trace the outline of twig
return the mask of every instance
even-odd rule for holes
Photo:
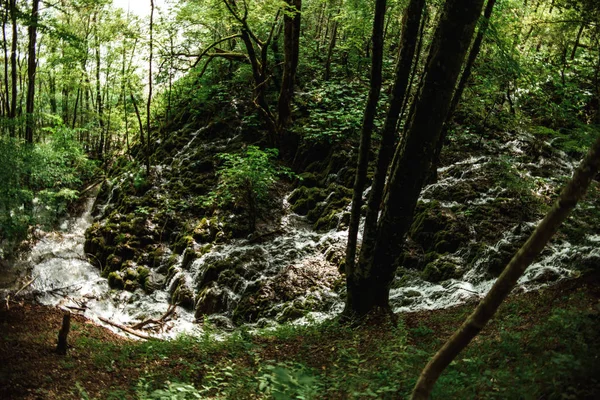
[[[26,288],[32,284],[38,277],[39,276],[36,276],[28,282],[20,289],[14,294],[15,298],[20,293]]]

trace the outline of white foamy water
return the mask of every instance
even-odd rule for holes
[[[65,307],[83,309],[84,315],[120,334],[124,334],[122,331],[100,321],[99,316],[117,323],[126,325],[136,323],[151,318],[159,318],[168,310],[168,293],[158,290],[149,296],[140,290],[132,292],[110,290],[106,279],[101,277],[99,269],[87,262],[83,249],[85,229],[92,224],[91,210],[94,199],[88,199],[82,216],[68,220],[61,231],[45,234],[39,242],[31,250],[28,261],[32,268],[31,274],[35,280],[31,286],[40,302],[47,305],[59,305]],[[192,314],[178,307],[175,319],[166,323],[164,330],[150,334],[159,337],[173,337],[181,333],[191,333],[200,332]]]

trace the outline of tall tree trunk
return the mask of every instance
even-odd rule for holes
[[[10,14],[12,25],[11,54],[11,92],[10,113],[9,118],[11,119],[10,132],[11,137],[16,137],[16,126],[17,104],[17,88],[18,80],[17,57],[17,52],[18,36],[16,0],[10,0]]]
[[[327,82],[330,78],[331,60],[332,62],[333,51],[335,47],[337,38],[338,21],[334,19],[333,25],[330,42],[328,48],[327,56],[325,66],[325,73],[324,78]]]
[[[9,15],[9,9],[10,9],[8,1],[6,0],[7,6],[2,16],[2,31],[3,41],[2,45],[4,54],[4,78],[5,100],[6,105],[5,108],[5,115],[9,118],[11,114],[10,107],[10,96],[9,73],[9,59],[7,41],[6,29],[6,25],[8,21]]]
[[[450,108],[436,148],[434,159],[431,165],[430,176],[428,179],[429,183],[437,181],[437,170],[442,150],[453,115],[458,105],[471,74],[476,60],[481,48],[489,23],[496,0],[488,0],[484,12],[483,20],[472,45],[461,77],[455,92],[453,96]]]
[[[33,143],[33,135],[35,122],[33,113],[34,113],[35,80],[36,76],[36,69],[37,65],[36,58],[36,48],[37,30],[38,16],[39,0],[33,0],[32,6],[31,21],[28,30],[29,35],[28,58],[28,85],[26,107],[26,129],[25,140],[29,143]]]
[[[386,0],[377,0],[375,4],[375,11],[372,38],[373,49],[372,56],[372,62],[370,84],[370,89],[364,114],[362,127],[357,166],[353,191],[345,264],[346,274],[348,281],[352,280],[350,277],[354,276],[354,269],[358,232],[361,213],[362,200],[362,196],[367,180],[367,172],[372,132],[374,127],[374,123],[382,82],[383,37],[384,23],[386,8]]]
[[[77,117],[77,109],[81,93],[81,87],[78,87],[77,91],[76,98],[73,110],[73,118],[71,126],[72,129],[74,129],[76,125]]]
[[[101,83],[100,79],[101,73],[101,66],[100,43],[98,36],[97,27],[97,11],[93,17],[93,24],[95,31],[94,39],[95,41],[95,53],[96,69],[95,67],[96,82],[95,82],[97,114],[98,122],[100,130],[100,137],[97,150],[99,159],[103,159],[104,144],[104,127],[103,108],[103,104],[101,92]]]
[[[301,18],[301,0],[286,0],[287,7],[284,17],[284,68],[282,82],[278,102],[278,111],[277,126],[278,134],[282,135],[285,129],[289,125],[291,118],[291,104],[293,96],[295,80],[299,57],[299,45]]]
[[[415,207],[433,158],[435,147],[450,106],[454,89],[478,19],[482,10],[483,0],[447,0],[433,39],[423,81],[411,119],[408,123],[401,141],[396,150],[395,160],[387,186],[387,193],[377,231],[375,248],[372,257],[359,264],[357,270],[348,275],[346,307],[345,315],[360,317],[378,309],[389,312],[389,291],[396,267],[396,263],[403,249],[405,235],[411,224]]]
[[[152,83],[152,72],[153,50],[153,27],[154,5],[154,0],[150,0],[151,10],[150,15],[149,34],[150,32],[149,45],[149,61],[148,84],[148,97],[146,105],[146,128],[147,132],[146,147],[146,172],[148,176],[150,173],[150,141],[150,121],[151,117],[150,115],[152,96],[152,92],[153,88]]]
[[[600,136],[599,136],[552,208],[540,223],[524,245],[518,250],[488,293],[462,325],[429,362],[422,372],[412,394],[412,400],[427,400],[435,383],[443,371],[450,363],[471,341],[483,328],[496,312],[500,305],[512,290],[526,269],[539,255],[546,245],[586,192],[592,180],[600,169]]]
[[[48,82],[49,94],[50,110],[53,115],[55,115],[58,113],[56,95],[56,80],[55,76],[53,72],[49,72]]]
[[[359,265],[372,257],[372,253],[375,246],[375,241],[379,209],[383,196],[383,191],[389,166],[392,158],[397,126],[403,101],[407,94],[408,81],[417,44],[420,25],[425,23],[423,16],[425,0],[411,0],[404,13],[399,57],[395,73],[395,80],[389,107],[382,134],[382,139],[377,161],[375,173],[368,201],[367,211],[359,260]],[[358,270],[364,269],[359,266]]]

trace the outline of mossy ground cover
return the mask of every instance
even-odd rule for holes
[[[132,341],[117,336],[80,317],[75,316],[70,337],[71,347],[67,356],[59,356],[53,353],[61,316],[59,310],[28,304],[12,304],[8,311],[4,305],[0,314],[0,397],[6,399],[116,399],[159,398],[166,393],[178,393],[183,398],[241,399],[248,398],[309,398],[322,399],[373,398],[394,399],[407,397],[422,367],[474,307],[473,303],[449,309],[398,315],[398,323],[374,321],[355,327],[329,322],[302,327],[284,325],[277,330],[256,335],[240,329],[219,342],[210,328],[203,337],[184,337],[171,341]],[[596,273],[561,283],[537,292],[522,293],[509,298],[492,322],[450,366],[437,385],[432,398],[440,399],[496,398],[551,399],[565,398],[590,399],[600,396],[600,333],[597,328],[600,321],[600,274]]]

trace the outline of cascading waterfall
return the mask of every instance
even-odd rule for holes
[[[284,200],[285,213],[276,234],[263,240],[253,238],[233,240],[225,244],[214,245],[209,252],[183,267],[183,255],[179,257],[162,289],[146,294],[140,289],[133,292],[111,290],[99,270],[87,261],[83,249],[85,229],[92,223],[91,211],[93,199],[88,199],[83,216],[67,220],[60,231],[45,234],[32,250],[28,258],[34,278],[33,291],[44,304],[61,305],[84,309],[85,315],[95,320],[102,317],[121,324],[128,324],[159,317],[166,311],[173,292],[182,285],[193,292],[197,303],[200,296],[205,300],[208,320],[223,328],[246,322],[243,315],[236,319],[235,310],[242,305],[267,299],[271,302],[263,306],[269,309],[251,318],[252,326],[271,326],[281,319],[303,323],[333,317],[342,310],[344,288],[332,258],[335,253],[343,254],[347,233],[342,228],[323,233],[315,232],[302,216],[292,213]],[[460,304],[467,300],[484,296],[495,280],[483,268],[503,247],[522,239],[532,230],[536,223],[519,223],[511,229],[506,230],[498,242],[485,248],[470,270],[464,270],[459,279],[447,279],[439,283],[426,282],[418,273],[398,276],[392,286],[391,303],[396,312],[438,309]],[[522,290],[530,290],[571,275],[572,260],[600,259],[599,235],[587,235],[583,244],[575,245],[565,240],[553,241],[519,281]],[[457,202],[442,196],[452,188],[478,176],[496,158],[486,155],[470,157],[439,169],[440,181],[423,189],[421,201],[429,202],[439,198],[442,209],[457,207]],[[176,316],[158,336],[172,337],[180,333],[197,333],[202,330],[193,313],[178,307]],[[464,204],[475,207],[491,202],[506,192],[506,188],[495,186],[484,192],[475,194]],[[215,273],[215,265],[225,265],[229,262],[236,271],[227,279],[207,279],[208,274]],[[504,150],[520,155],[530,138],[525,135],[504,145]],[[465,248],[441,257],[459,267],[467,265]],[[553,166],[563,176],[569,174],[574,165],[561,157]],[[533,164],[522,164],[524,168],[538,166]],[[210,280],[211,286],[202,284]],[[188,145],[197,138],[195,134]],[[254,296],[248,301],[249,292]]]

